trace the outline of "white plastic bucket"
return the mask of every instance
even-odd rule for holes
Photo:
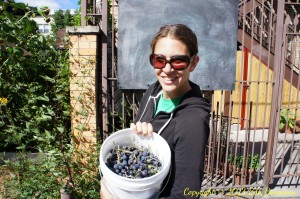
[[[100,171],[105,179],[105,185],[108,190],[113,196],[114,198],[121,199],[146,199],[151,198],[157,194],[161,186],[163,181],[169,172],[171,161],[171,154],[169,146],[167,142],[159,135],[153,132],[153,136],[141,136],[135,133],[132,129],[128,128],[116,132],[106,138],[100,149]],[[133,142],[141,146],[150,147],[153,154],[157,156],[162,163],[162,170],[156,174],[152,176],[138,179],[132,179],[120,176],[115,173],[108,168],[105,163],[111,149],[114,148],[115,144],[128,145]]]

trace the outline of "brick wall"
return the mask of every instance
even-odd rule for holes
[[[71,108],[71,119],[73,140],[76,148],[85,150],[94,148],[97,143],[96,107],[96,72],[95,74],[98,57],[97,52],[97,43],[99,39],[99,27],[67,27],[67,32],[69,33],[70,47],[70,86]]]

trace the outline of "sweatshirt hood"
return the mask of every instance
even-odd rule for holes
[[[211,108],[210,109],[210,104],[208,100],[202,97],[202,93],[199,86],[191,81],[189,81],[190,85],[191,85],[191,89],[182,97],[181,101],[177,107],[175,108],[174,112],[187,106],[190,108],[201,108],[206,111],[209,112],[210,112]],[[154,83],[153,88],[151,95],[153,97],[158,97],[158,94],[161,92],[162,88],[159,82],[158,81]]]

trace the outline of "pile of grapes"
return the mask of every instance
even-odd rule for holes
[[[111,169],[115,173],[121,176],[133,179],[143,178],[151,176],[159,172],[162,168],[162,163],[151,151],[144,147],[133,146],[133,145],[129,146],[125,146],[115,145],[115,147],[111,150],[106,162],[107,167]]]

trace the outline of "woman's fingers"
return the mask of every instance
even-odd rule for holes
[[[137,122],[136,125],[136,129],[138,134],[143,134],[142,129],[142,123],[141,122]]]
[[[142,122],[142,123],[140,122],[135,123],[137,124],[131,123],[130,128],[134,129],[138,134],[141,134],[145,136],[151,136],[153,132],[153,128],[151,123]]]
[[[130,126],[130,128],[134,129],[135,131],[136,129],[136,125],[133,123],[131,123]]]
[[[147,123],[147,128],[149,137],[150,136],[152,136],[153,131],[153,127],[151,123]]]
[[[144,136],[148,135],[148,126],[146,122],[143,122],[142,125],[142,133]]]

